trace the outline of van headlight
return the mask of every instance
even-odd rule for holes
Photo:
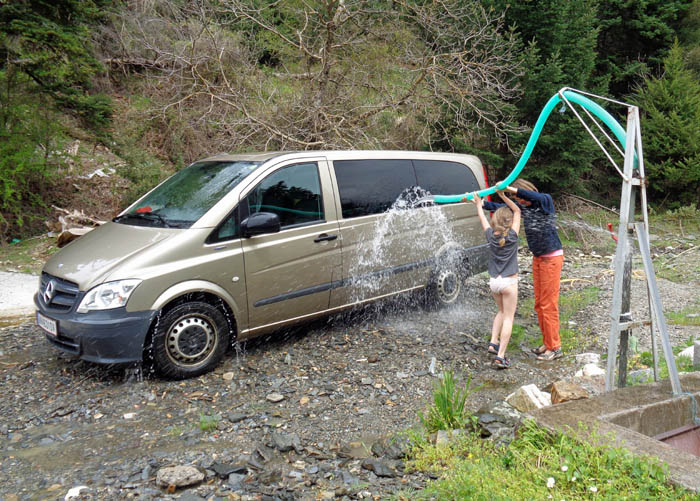
[[[90,311],[111,309],[125,306],[132,292],[142,281],[138,279],[129,279],[104,283],[92,288],[85,296],[81,302],[77,310],[78,313],[86,313]]]

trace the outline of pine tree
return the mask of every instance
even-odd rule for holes
[[[694,73],[685,66],[683,57],[684,53],[676,41],[664,61],[664,74],[659,77],[647,77],[638,93],[634,98],[642,113],[642,135],[644,142],[645,171],[650,183],[650,195],[658,200],[662,200],[671,195],[673,203],[700,203],[700,83]]]
[[[560,2],[556,0],[521,0],[508,3],[507,20],[527,45],[524,55],[526,73],[522,80],[523,97],[517,104],[522,122],[530,126],[534,125],[542,109],[551,96],[564,86],[600,93],[606,92],[606,82],[594,78],[596,56],[597,18],[597,0],[586,0],[579,2]],[[584,194],[589,193],[581,179],[592,179],[596,174],[591,165],[600,154],[597,147],[571,112],[567,111],[564,115],[552,113],[522,176],[531,179],[543,190],[552,192],[573,191]],[[528,140],[529,133],[516,139],[522,146]],[[496,1],[493,5],[497,8],[506,8],[505,2]]]

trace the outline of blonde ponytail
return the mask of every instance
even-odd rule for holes
[[[495,211],[491,220],[494,235],[501,237],[499,241],[499,246],[502,247],[506,244],[506,236],[513,223],[513,213],[511,209],[506,206],[502,206]]]

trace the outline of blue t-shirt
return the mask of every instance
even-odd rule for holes
[[[557,232],[556,217],[552,197],[548,194],[518,188],[517,196],[532,203],[528,207],[516,203],[521,209],[523,224],[528,247],[534,256],[541,256],[563,248]],[[505,204],[486,201],[483,205],[486,211],[494,211]]]

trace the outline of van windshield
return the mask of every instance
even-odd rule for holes
[[[128,212],[114,219],[118,223],[141,226],[189,228],[225,195],[263,162],[247,161],[206,161],[195,163],[183,169],[171,177],[142,199]]]

